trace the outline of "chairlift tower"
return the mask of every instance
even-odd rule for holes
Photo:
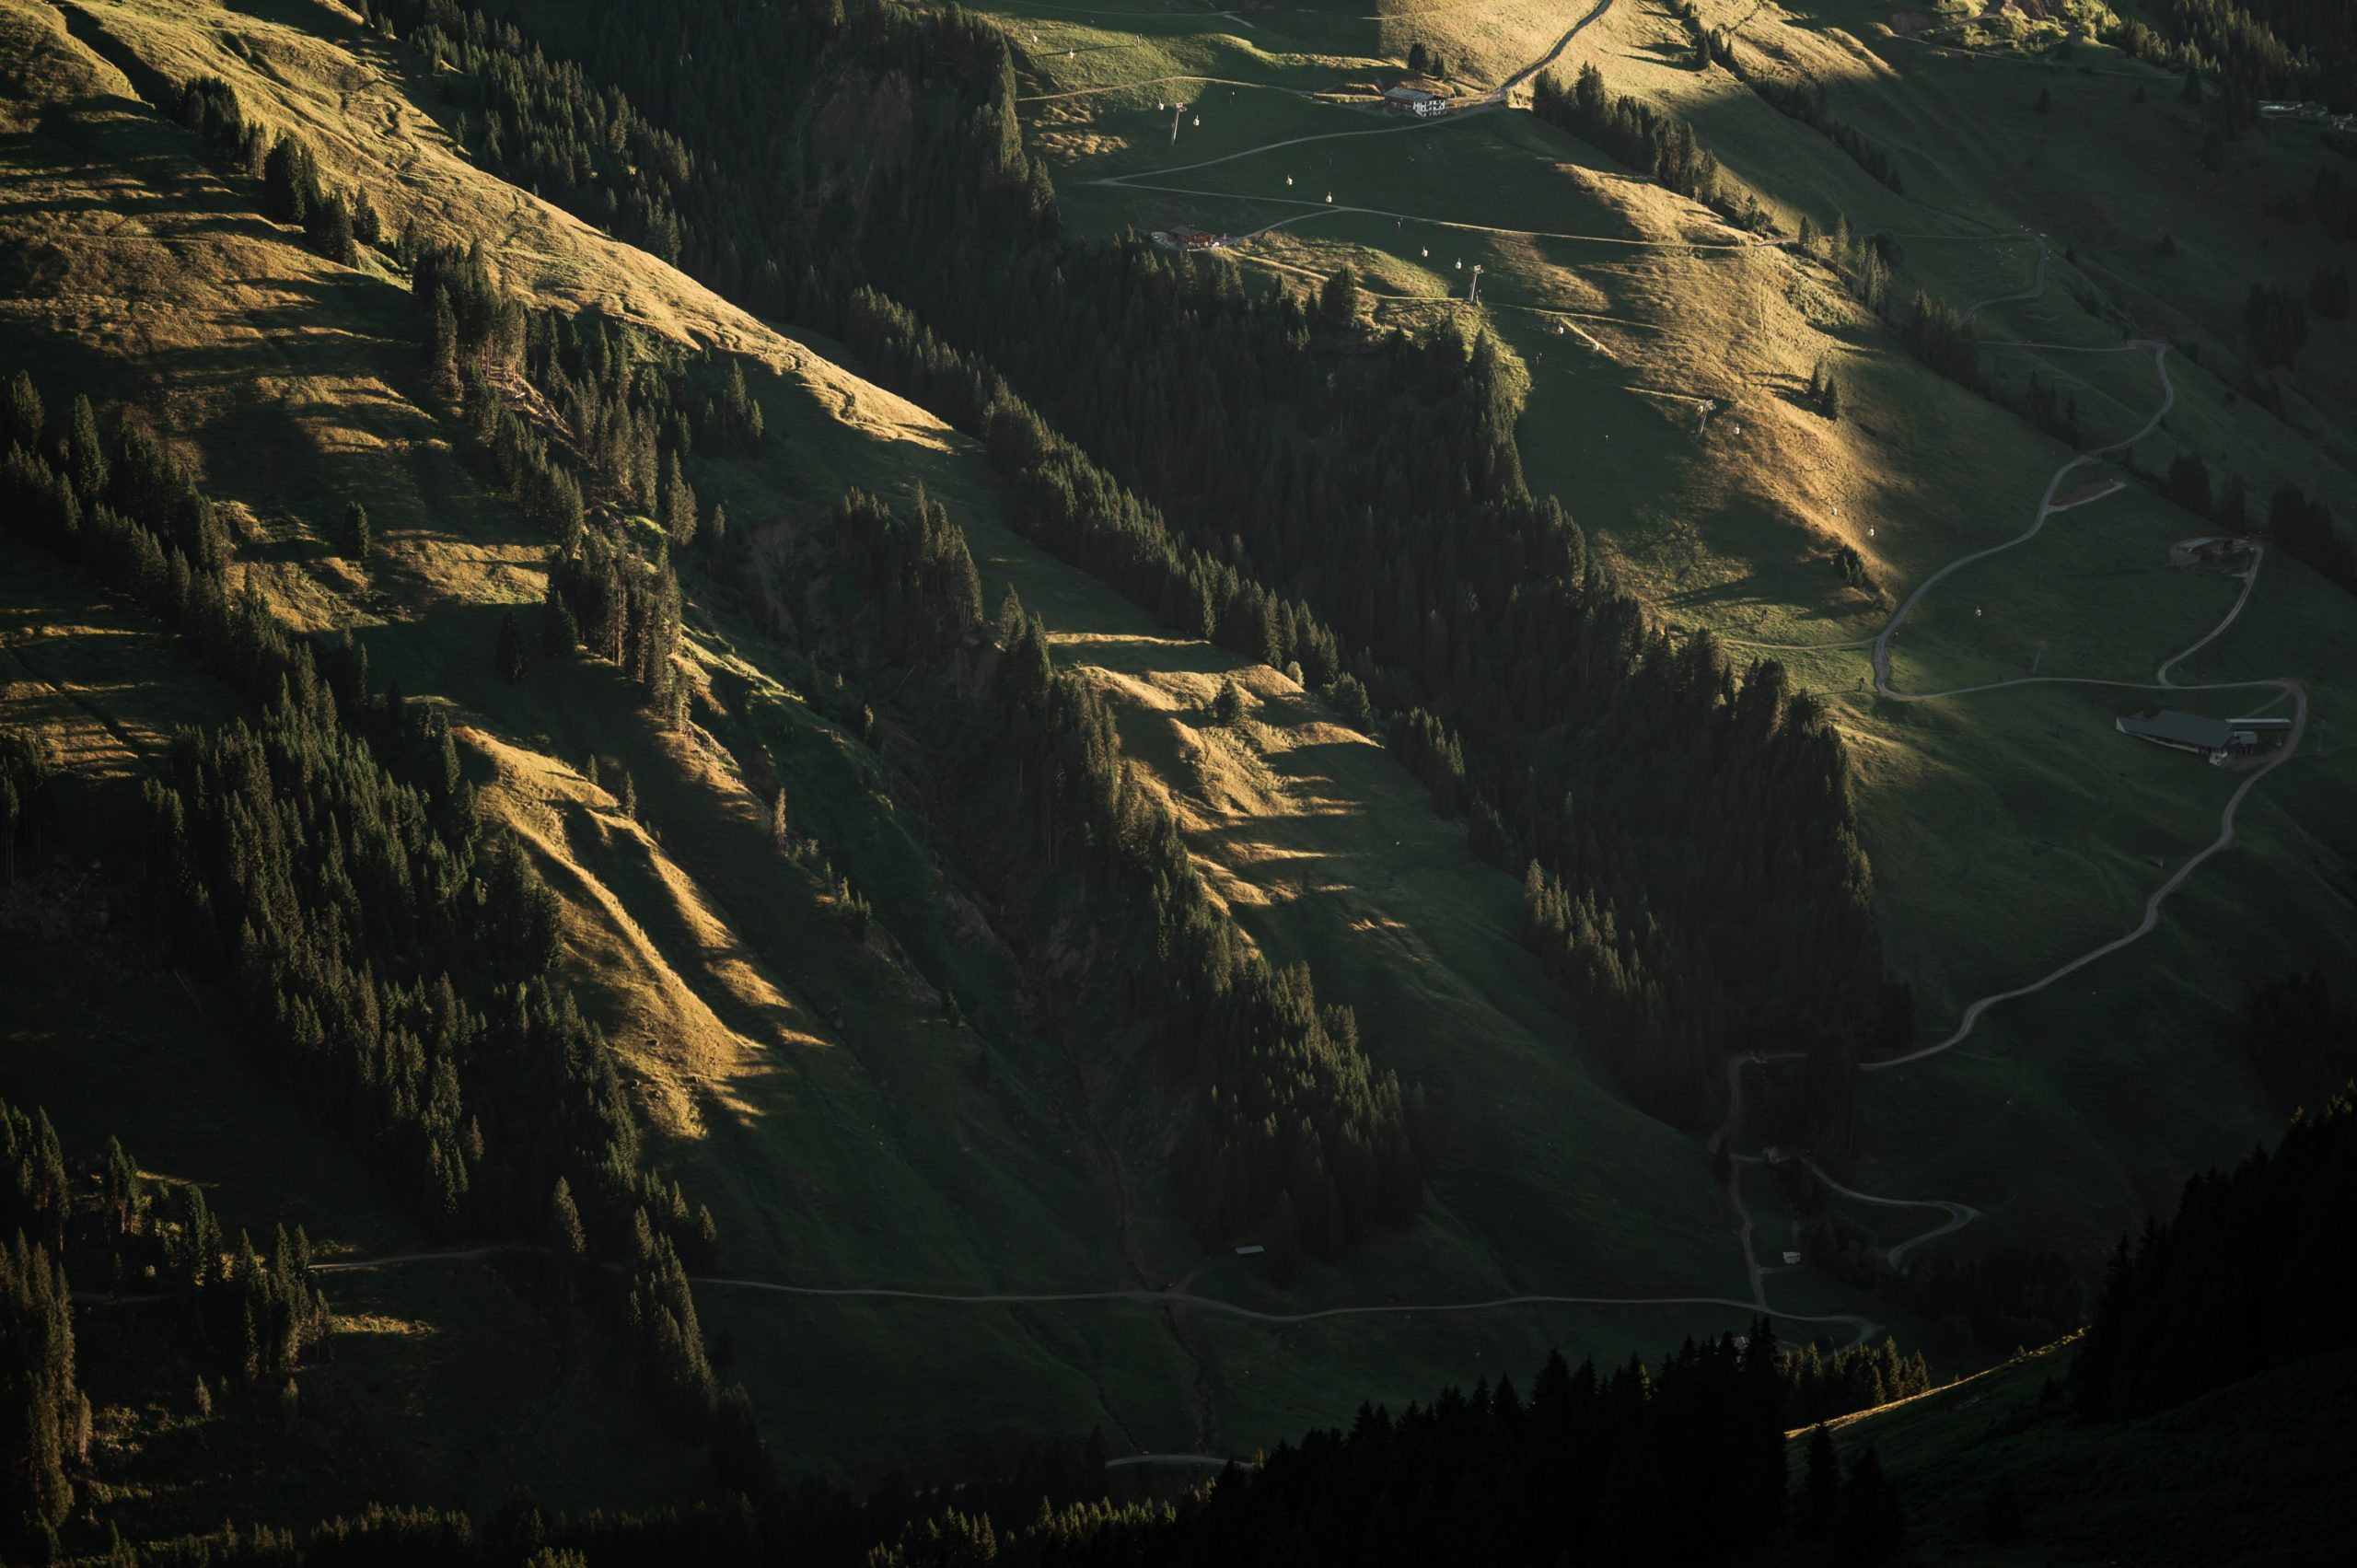
[[[1484,267],[1477,262],[1471,269],[1471,276],[1469,288],[1468,303],[1478,303],[1479,282]]]
[[[1187,106],[1183,103],[1173,103],[1172,108],[1173,115],[1170,136],[1171,144],[1175,146],[1178,133],[1181,117],[1186,113]]]

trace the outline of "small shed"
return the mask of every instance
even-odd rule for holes
[[[2177,568],[2219,560],[2248,548],[2248,540],[2234,536],[2200,536],[2176,541],[2169,548],[2169,563]]]

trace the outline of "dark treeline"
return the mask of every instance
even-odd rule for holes
[[[2328,0],[2167,0],[2159,9],[2160,33],[2137,21],[2125,22],[2108,40],[2138,58],[2176,69],[2192,69],[2216,80],[2224,90],[2242,99],[2319,98],[2342,112],[2357,104],[2357,87],[2352,87],[2351,68],[2357,66],[2357,21],[2347,6]]]
[[[1705,70],[1712,63],[1735,71],[1733,30],[1724,27],[1712,28],[1705,24],[1692,0],[1673,0],[1670,9],[1684,26],[1694,51],[1692,61],[1695,70]]]
[[[1330,692],[1350,676],[1335,633],[1302,601],[1280,598],[1247,572],[1175,536],[1158,510],[1120,483],[1015,395],[997,373],[941,343],[905,309],[869,289],[853,295],[842,333],[863,359],[954,423],[983,437],[991,460],[1016,488],[1015,524],[1028,536],[1155,610],[1166,623],[1279,668],[1293,668],[1306,685]]]
[[[1838,748],[1813,706],[1760,701],[1743,727],[1722,723],[1736,681],[1673,651],[1633,603],[1588,569],[1577,528],[1523,485],[1503,359],[1494,344],[1452,338],[1342,354],[1293,295],[1247,290],[1233,273],[1132,244],[1084,245],[1058,238],[1045,172],[1023,156],[1004,39],[974,18],[907,9],[617,3],[566,40],[579,62],[554,63],[522,37],[439,0],[386,0],[376,12],[459,70],[444,77],[459,103],[502,116],[505,172],[529,178],[517,149],[543,145],[590,181],[565,198],[585,213],[672,213],[682,266],[753,304],[847,335],[889,312],[857,293],[865,283],[910,306],[938,342],[900,362],[950,419],[982,431],[1003,384],[1084,447],[1033,461],[1028,420],[1007,463],[1033,470],[1044,536],[1086,519],[1096,557],[1127,555],[1113,579],[1172,621],[1319,678],[1336,662],[1384,709],[1426,707],[1458,738],[1479,841],[1506,866],[1536,857],[1637,934],[1664,1035],[1718,1048],[1742,1019],[1840,1057],[1905,1027],[1884,986]],[[827,170],[824,137],[791,142],[767,106],[798,82],[851,114],[906,104],[906,132],[857,204]],[[1707,1116],[1715,1074],[1655,1073],[1654,1109],[1692,1122]],[[638,118],[678,138],[678,157],[623,164],[596,150],[635,134]],[[1741,842],[1730,865],[1709,865],[1682,845],[1696,821]],[[1727,890],[1725,877],[1777,878],[1780,889],[1754,903]],[[1773,905],[1777,923],[1723,921],[1720,912]]]
[[[1928,1391],[1933,1386],[1923,1355],[1905,1356],[1887,1336],[1875,1347],[1863,1344],[1825,1353],[1813,1344],[1785,1357],[1781,1367],[1787,1389],[1781,1420],[1786,1428],[1795,1429]]]
[[[2253,285],[2241,315],[2250,356],[2264,367],[2291,366],[2308,333],[2308,301],[2292,288],[2268,285]]]
[[[2286,975],[2251,988],[2242,1038],[2245,1056],[2270,1095],[2287,1110],[2326,1105],[2335,1097],[2357,1092],[2357,1016],[2336,994],[2332,981],[2321,970]]]
[[[1010,595],[992,628],[993,650],[980,694],[958,703],[972,742],[956,796],[983,803],[992,828],[972,822],[978,838],[999,842],[1001,881],[1026,866],[1072,870],[1116,897],[1099,903],[1139,923],[1121,947],[1153,954],[1124,987],[1132,1020],[1149,1028],[1167,1074],[1195,1090],[1173,1162],[1175,1196],[1206,1247],[1259,1226],[1283,1272],[1300,1249],[1332,1257],[1380,1223],[1403,1224],[1417,1210],[1420,1182],[1412,1102],[1391,1074],[1376,1074],[1360,1050],[1350,1008],[1319,1004],[1306,969],[1272,970],[1205,892],[1173,821],[1124,766],[1110,707],[1089,682],[1052,663],[1045,627]],[[883,655],[929,671],[946,697],[958,692],[969,635],[982,627],[980,587],[966,541],[946,511],[920,494],[907,513],[854,494],[830,515],[837,551],[857,566]]]
[[[1593,63],[1582,66],[1571,88],[1566,90],[1542,72],[1534,84],[1533,111],[1541,119],[1590,144],[1668,189],[1709,206],[1742,227],[1757,231],[1771,226],[1771,219],[1753,196],[1746,195],[1739,205],[1722,186],[1716,156],[1700,145],[1690,126],[1666,111],[1631,95],[1610,96]]]
[[[1689,6],[1686,13],[1689,29],[1701,37],[1699,46],[1778,111],[1812,128],[1831,141],[1869,174],[1896,193],[1904,194],[1903,180],[1890,152],[1854,126],[1832,118],[1829,95],[1822,83],[1812,87],[1799,81],[1785,81],[1746,69],[1734,51],[1732,38],[1723,29],[1701,35],[1701,24]]]
[[[2164,1410],[2246,1377],[2345,1344],[2350,1258],[2357,1252],[2357,1109],[2345,1098],[2293,1121],[2274,1153],[2256,1152],[2230,1173],[2212,1172],[2190,1179],[2173,1220],[2150,1224],[2133,1246],[2122,1238],[2071,1378],[2074,1405],[2084,1416],[2121,1420]]]
[[[2267,521],[2269,536],[2287,552],[2349,593],[2357,594],[2357,547],[2335,529],[2329,507],[2320,499],[2311,497],[2293,484],[2281,487],[2270,500]]]
[[[1894,1294],[1922,1313],[1960,1323],[1986,1348],[2002,1353],[2051,1342],[2086,1322],[2090,1283],[2069,1256],[2048,1249],[2006,1245],[1962,1259],[1934,1254],[1911,1260],[1904,1283]]]
[[[291,1372],[331,1327],[327,1304],[308,1282],[308,1243],[279,1228],[272,1252],[260,1254],[245,1236],[229,1250],[196,1187],[181,1190],[177,1225],[165,1219],[134,1160],[110,1137],[101,1157],[71,1162],[45,1112],[21,1110],[0,1098],[0,1545],[26,1544],[54,1562],[56,1535],[75,1497],[72,1472],[87,1455],[92,1411],[77,1383],[67,1264],[167,1300],[161,1307],[141,1307],[162,1318],[211,1371],[251,1385]]]
[[[1976,391],[1982,389],[1977,328],[1945,302],[1931,299],[1919,289],[1913,296],[1906,319],[1900,324],[1901,339],[1908,350],[1930,367]]]
[[[177,118],[197,134],[228,154],[235,167],[261,186],[259,203],[265,216],[303,228],[307,245],[326,258],[348,265],[357,263],[359,248],[382,243],[380,219],[363,190],[347,195],[324,184],[310,149],[291,134],[270,134],[264,127],[245,118],[231,87],[218,76],[206,75],[184,85],[173,108]]]
[[[46,1545],[73,1506],[75,1493],[69,1469],[85,1458],[91,1434],[91,1409],[77,1382],[70,1290],[56,1250],[31,1239],[20,1229],[0,1237],[0,1545]],[[9,1110],[0,1103],[0,1139],[10,1137]],[[0,1201],[9,1196],[10,1171],[0,1169]]]
[[[2074,395],[2065,397],[2033,370],[2029,377],[2025,412],[2031,424],[2043,432],[2075,448],[2081,443],[2082,437]]]
[[[53,748],[40,735],[0,726],[0,894],[13,885],[19,864],[36,863],[42,853],[52,817],[52,780],[55,771]],[[0,1218],[0,1234],[5,1234],[6,1221]]]
[[[644,332],[588,312],[577,315],[529,308],[499,285],[482,254],[412,244],[404,237],[430,367],[439,382],[458,387],[461,417],[483,462],[532,521],[553,537],[538,649],[559,657],[583,646],[627,672],[676,725],[685,707],[676,671],[681,598],[671,552],[700,544],[711,552],[726,544],[725,508],[703,514],[683,467],[690,456],[749,456],[763,442],[763,415],[734,358],[724,374]],[[519,630],[500,655],[514,678],[530,655]],[[661,531],[651,552],[628,518],[649,516]],[[698,372],[718,384],[709,396],[697,393]]]
[[[1789,1385],[1765,1320],[1747,1338],[1691,1342],[1653,1367],[1635,1361],[1608,1372],[1550,1356],[1525,1396],[1508,1380],[1443,1392],[1399,1412],[1364,1405],[1349,1429],[1318,1431],[1162,1501],[1109,1495],[1103,1443],[1028,1452],[1010,1474],[966,1484],[949,1504],[891,1481],[864,1503],[822,1483],[754,1485],[723,1504],[551,1516],[522,1497],[482,1518],[440,1510],[376,1506],[301,1533],[260,1527],[118,1547],[101,1561],[112,1568],[359,1568],[431,1561],[464,1568],[665,1568],[675,1562],[898,1568],[996,1562],[1009,1568],[1212,1568],[1215,1565],[1643,1562],[1670,1564],[1782,1559],[1869,1568],[1894,1559],[1906,1541],[1898,1498],[1870,1447],[1843,1467],[1821,1426],[1814,1431],[1798,1486],[1787,1484],[1783,1420]]]
[[[1845,213],[1837,212],[1833,228],[1820,231],[1805,214],[1800,218],[1797,245],[1801,254],[1827,264],[1838,274],[1850,296],[1877,317],[1887,316],[1890,304],[1891,269],[1898,248],[1887,234],[1861,235],[1852,232]]]
[[[1782,1540],[1786,1501],[1782,1417],[1785,1386],[1765,1321],[1742,1344],[1732,1336],[1683,1349],[1654,1368],[1633,1364],[1607,1371],[1550,1357],[1524,1397],[1508,1379],[1392,1412],[1364,1406],[1350,1429],[1316,1432],[1268,1453],[1257,1470],[1229,1470],[1165,1516],[1091,1518],[1049,1513],[1004,1530],[963,1509],[920,1523],[871,1560],[880,1568],[990,1558],[945,1552],[946,1541],[985,1543],[1006,1564],[1254,1565],[1618,1562],[1684,1563],[1752,1559]]]
[[[164,956],[228,980],[252,1044],[322,1121],[346,1133],[437,1234],[540,1237],[553,1184],[568,1181],[601,1257],[644,1272],[674,1322],[695,1322],[675,1255],[710,1262],[711,1219],[638,1167],[636,1132],[605,1041],[550,975],[559,945],[556,902],[520,846],[483,832],[443,712],[370,691],[365,653],[345,640],[320,651],[281,628],[255,593],[233,595],[203,558],[219,543],[219,520],[184,467],[134,424],[106,442],[86,399],[29,451],[17,437],[17,413],[40,405],[28,382],[9,398],[10,447],[0,465],[0,516],[181,631],[201,660],[250,697],[260,714],[213,733],[177,735],[162,777],[145,784],[148,923]],[[654,1337],[658,1379],[709,1394],[709,1368],[674,1353],[653,1313],[627,1316]]]

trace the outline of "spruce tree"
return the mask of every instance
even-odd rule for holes
[[[45,427],[45,412],[41,398],[30,377],[20,368],[10,381],[5,404],[0,406],[0,448],[15,444],[31,451],[37,448]]]
[[[365,505],[355,501],[347,505],[343,520],[343,543],[346,557],[355,563],[366,563],[372,547],[372,531]]]
[[[40,1539],[64,1521],[73,1506],[74,1490],[66,1470],[84,1457],[90,1431],[90,1406],[75,1383],[75,1347],[69,1292],[63,1267],[46,1248],[31,1242],[20,1232],[0,1246],[0,1388],[8,1395],[0,1403],[0,1539]]]
[[[77,394],[71,407],[68,449],[69,473],[76,497],[86,507],[95,503],[105,490],[110,477],[110,467],[99,434],[94,407],[87,395]]]
[[[1322,286],[1319,297],[1319,313],[1327,325],[1338,331],[1354,328],[1360,316],[1362,293],[1353,267],[1345,261],[1329,276]]]
[[[497,636],[496,665],[502,679],[512,684],[521,681],[528,668],[528,661],[523,633],[512,607],[503,612]]]
[[[668,456],[660,498],[660,522],[673,547],[681,550],[691,542],[697,531],[698,522],[696,498],[682,471],[678,454],[675,450]]]
[[[1839,1499],[1840,1484],[1840,1461],[1826,1424],[1820,1420],[1811,1429],[1806,1450],[1806,1464],[1802,1513],[1803,1527],[1813,1537],[1823,1537],[1831,1528]]]

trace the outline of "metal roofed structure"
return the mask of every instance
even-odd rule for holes
[[[2165,709],[2143,714],[2119,715],[2115,725],[2120,732],[2167,747],[2215,756],[2227,750],[2233,727],[2224,720]]]

